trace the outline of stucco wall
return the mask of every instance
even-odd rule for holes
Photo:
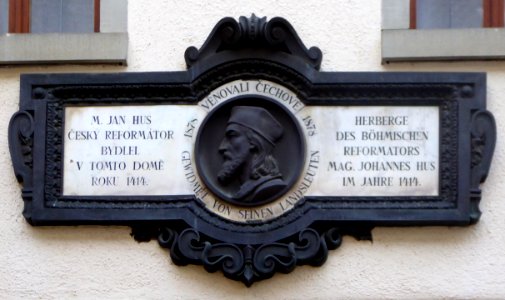
[[[129,0],[128,21],[130,42],[128,67],[93,65],[95,66],[0,67],[0,173],[3,179],[0,183],[1,198],[0,213],[0,299],[34,298],[51,299],[81,298],[214,299],[258,299],[411,298],[505,298],[505,202],[502,198],[505,187],[505,160],[503,147],[505,108],[505,62],[401,63],[381,66],[380,47],[381,4],[379,0],[299,1],[243,1],[229,0],[197,1],[155,0],[151,1]],[[23,219],[20,190],[13,173],[8,150],[7,129],[10,116],[18,110],[20,73],[173,71],[185,69],[183,54],[187,46],[200,46],[218,20],[225,16],[249,15],[253,12],[260,16],[281,16],[289,20],[307,46],[319,46],[323,52],[322,71],[469,71],[488,72],[488,109],[497,117],[498,139],[491,172],[484,186],[481,221],[472,227],[377,228],[373,230],[374,242],[359,242],[347,237],[340,248],[330,252],[328,260],[321,268],[304,266],[287,275],[280,274],[247,288],[241,283],[228,280],[219,273],[209,274],[200,266],[176,267],[167,254],[155,241],[140,244],[133,241],[126,227],[81,226],[75,227],[32,227]]]

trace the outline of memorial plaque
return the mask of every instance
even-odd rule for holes
[[[188,70],[183,72],[105,74],[44,74],[22,75],[20,109],[10,120],[9,141],[15,174],[21,183],[25,217],[32,225],[115,224],[131,226],[138,242],[157,239],[161,246],[168,248],[176,264],[203,264],[209,272],[221,270],[228,278],[242,281],[248,286],[255,281],[271,277],[276,272],[289,272],[301,264],[321,265],[329,250],[340,246],[342,234],[370,239],[372,227],[384,225],[469,225],[479,220],[480,184],[485,180],[490,166],[496,136],[494,119],[485,106],[485,73],[352,73],[319,71],[322,55],[318,48],[306,49],[289,23],[282,18],[260,19],[254,16],[238,20],[226,18],[218,23],[200,50],[190,46],[185,55]]]

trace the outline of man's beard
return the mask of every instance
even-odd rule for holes
[[[236,179],[239,172],[245,161],[245,157],[239,156],[237,156],[237,157],[225,160],[218,174],[218,178],[219,182],[226,185],[233,181],[235,179]]]

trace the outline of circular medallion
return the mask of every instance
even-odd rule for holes
[[[289,191],[299,178],[305,163],[305,142],[301,127],[292,113],[282,104],[265,96],[255,95],[247,95],[237,97],[224,102],[208,113],[200,126],[196,140],[195,148],[196,166],[201,179],[212,193],[219,198],[234,205],[243,206],[258,206],[274,201]]]

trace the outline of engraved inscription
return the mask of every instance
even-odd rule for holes
[[[182,117],[191,116],[196,120],[197,113],[176,106],[110,106],[88,107],[65,107],[66,116],[64,134],[64,162],[63,195],[160,195],[191,194],[192,186],[177,175],[183,174],[184,168],[176,158],[186,144],[191,145],[191,141],[184,141],[183,136],[188,134],[188,128]]]
[[[342,107],[332,108],[308,107],[319,120],[324,120],[326,125],[319,130],[322,138],[318,140],[320,147],[324,149],[322,175],[317,182],[317,186],[313,187],[310,195],[369,196],[421,196],[438,196],[439,159],[439,108],[434,106],[405,107],[393,106],[372,107]]]

